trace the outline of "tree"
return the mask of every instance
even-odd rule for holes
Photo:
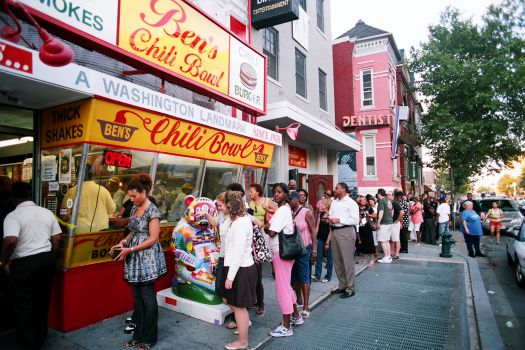
[[[523,190],[525,190],[525,167],[523,167],[522,172],[519,178],[519,181],[518,186]]]
[[[447,8],[442,15],[440,25],[430,26],[428,41],[421,44],[420,50],[412,50],[411,69],[419,78],[414,87],[425,96],[429,108],[422,118],[421,136],[433,159],[432,164],[435,168],[452,169],[455,190],[469,182],[470,178],[484,167],[494,162],[500,166],[514,159],[521,153],[525,134],[525,36],[525,0],[506,0],[501,5],[489,7],[481,25],[477,26],[470,20],[461,18],[457,9]]]
[[[504,174],[501,178],[498,183],[497,187],[499,192],[510,196],[513,195],[514,191],[514,186],[518,185],[517,184],[517,179],[508,174]]]

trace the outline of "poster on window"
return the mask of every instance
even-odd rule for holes
[[[59,175],[59,182],[62,183],[71,183],[71,168],[72,154],[72,150],[70,149],[63,149],[60,153],[59,162],[60,166]]]
[[[358,190],[357,183],[357,175],[356,156],[356,152],[337,152],[338,175],[339,181],[347,184],[352,195],[356,195]]]
[[[52,181],[56,181],[57,168],[56,157],[57,156],[51,155],[50,156],[46,156],[42,157],[41,170],[42,168],[41,175],[41,180],[44,182]]]

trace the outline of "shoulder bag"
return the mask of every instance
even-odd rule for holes
[[[306,250],[303,243],[302,239],[298,231],[297,227],[294,222],[294,232],[290,235],[284,234],[284,231],[282,230],[278,233],[279,245],[279,255],[281,259],[286,260],[294,260],[298,258],[304,257],[306,254]],[[303,209],[302,207],[294,216],[295,217],[299,211]]]
[[[255,262],[260,263],[267,262],[271,262],[273,257],[271,252],[267,245],[262,232],[258,225],[253,224],[253,231],[252,252],[253,258]]]

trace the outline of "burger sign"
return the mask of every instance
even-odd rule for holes
[[[264,98],[265,66],[264,57],[249,50],[238,40],[232,37],[230,44],[230,96],[231,96],[247,104],[260,110],[264,110]]]

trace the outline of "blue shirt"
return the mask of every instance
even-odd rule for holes
[[[466,222],[471,235],[482,236],[483,234],[480,216],[473,210],[464,210],[461,214],[461,220]],[[460,228],[460,231],[465,234],[466,233],[463,224],[462,224]]]

